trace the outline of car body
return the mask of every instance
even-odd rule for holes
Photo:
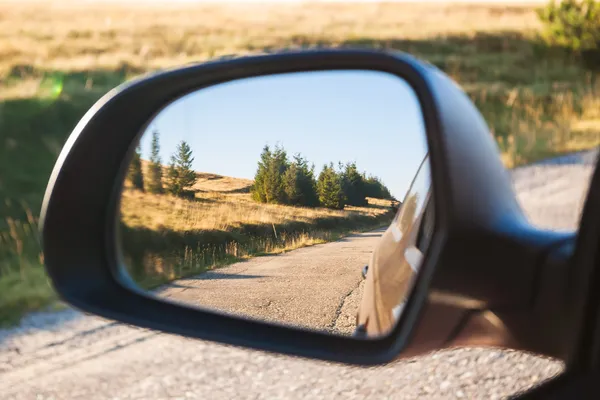
[[[357,315],[355,336],[375,336],[384,334],[390,331],[401,314],[418,272],[426,246],[431,236],[433,217],[433,203],[431,199],[431,177],[428,154],[426,155],[420,165],[400,207],[393,220],[382,236],[372,254],[366,273],[362,298]]]

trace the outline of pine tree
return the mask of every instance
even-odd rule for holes
[[[346,198],[347,204],[355,206],[363,206],[367,204],[366,196],[367,196],[365,183],[362,174],[359,173],[355,162],[350,162],[343,166],[340,165],[340,169],[343,171],[341,175],[343,192]]]
[[[296,154],[293,160],[286,171],[283,184],[286,197],[286,203],[293,205],[312,207],[318,206],[319,202],[316,187],[316,182],[314,176],[314,166],[308,167],[308,161],[299,154]]]
[[[286,204],[295,205],[302,205],[301,196],[302,198],[301,188],[299,187],[300,173],[297,163],[292,162],[286,172],[283,178],[283,186],[285,194],[285,200]]]
[[[196,173],[192,168],[192,164],[194,160],[190,146],[183,139],[177,146],[175,153],[171,157],[170,165],[167,174],[167,188],[168,192],[179,197],[183,197],[186,191],[196,183],[197,179]]]
[[[391,199],[392,197],[390,192],[388,188],[383,184],[379,178],[370,175],[367,179],[363,177],[364,181],[365,189],[365,193],[367,197],[377,198],[384,199]]]
[[[164,192],[162,181],[162,165],[160,156],[159,133],[155,130],[152,135],[151,150],[150,162],[148,170],[149,174],[149,180],[147,190],[152,193],[159,194]]]
[[[260,160],[258,164],[257,172],[255,173],[254,182],[251,191],[252,196],[255,201],[263,203],[266,203],[265,182],[267,173],[267,169],[269,164],[272,157],[272,154],[268,145],[265,145],[261,154]]]
[[[141,148],[139,144],[135,151],[129,168],[128,175],[128,180],[130,181],[134,188],[143,191],[144,189],[144,182],[142,169],[141,156]]]
[[[332,162],[329,166],[325,165],[319,176],[317,186],[320,204],[324,207],[335,209],[343,209],[345,200],[341,184],[340,175],[336,172]]]
[[[273,152],[273,156],[267,169],[267,178],[265,182],[265,188],[268,203],[285,204],[285,193],[283,183],[283,177],[288,166],[287,154],[283,148],[279,146],[276,146]]]
[[[259,202],[285,204],[286,198],[283,181],[285,173],[289,165],[287,158],[287,154],[282,147],[276,146],[272,152],[268,146],[265,146],[261,155],[252,191],[253,198]]]
[[[317,207],[320,205],[318,193],[317,188],[317,183],[314,171],[315,169],[314,163],[309,166],[307,161],[303,160],[301,164],[302,178],[300,184],[304,198],[304,205],[311,207]]]

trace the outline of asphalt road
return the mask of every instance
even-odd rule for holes
[[[55,313],[36,313],[25,318],[19,327],[0,331],[0,399],[305,399],[343,399],[388,398],[395,399],[502,398],[528,388],[559,373],[563,367],[560,362],[524,353],[494,349],[458,349],[440,352],[375,368],[360,368],[262,353],[178,337],[126,326],[70,310]],[[586,192],[596,153],[588,153],[511,171],[519,199],[532,221],[541,226],[556,229],[576,229],[583,198]],[[308,307],[302,311],[316,313],[321,327],[343,327],[343,315],[351,315],[354,278],[345,280],[338,290],[325,296],[335,301],[348,292],[337,315],[329,307],[325,312]],[[327,246],[340,246],[340,264],[344,257],[359,263],[361,245],[342,251],[342,247],[355,240],[360,243],[368,238],[357,238]],[[256,269],[275,275],[282,270],[272,258],[264,258],[265,265],[257,265]],[[282,291],[279,300],[287,304],[304,304]],[[297,316],[279,311],[278,317],[300,324]],[[287,282],[289,290],[298,289],[302,283]],[[241,311],[267,315],[245,306]],[[342,274],[343,268],[341,264],[332,268]],[[301,252],[320,251],[314,248],[297,251]],[[277,281],[286,283],[286,278],[279,276]],[[185,291],[173,290],[180,295],[185,296]],[[251,274],[260,275],[255,268]],[[224,309],[233,305],[221,304]]]
[[[352,334],[361,293],[363,279],[361,273],[362,267],[368,263],[371,253],[385,229],[345,237],[336,242],[304,248],[280,255],[261,257],[238,263],[194,277],[182,279],[165,286],[156,292],[159,297],[233,314],[248,316],[265,321],[273,321],[315,330],[333,332],[340,334]]]

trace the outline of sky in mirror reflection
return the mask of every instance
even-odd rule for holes
[[[264,145],[281,144],[290,155],[300,152],[315,165],[318,174],[324,163],[355,161],[360,170],[381,178],[395,197],[401,200],[426,152],[426,140],[423,120],[416,95],[407,83],[397,77],[383,72],[358,70],[354,71],[325,71],[282,74],[239,80],[218,85],[189,94],[179,99],[161,111],[148,127],[149,132],[156,129],[160,132],[161,152],[162,161],[166,163],[180,140],[186,140],[194,150],[194,170],[242,178],[252,179],[256,170],[256,161]],[[149,158],[151,136],[148,131],[142,138],[142,158]]]

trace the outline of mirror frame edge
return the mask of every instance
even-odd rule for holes
[[[95,284],[72,271],[72,256],[60,251],[60,243],[67,240],[58,220],[67,220],[76,225],[76,208],[66,207],[70,212],[58,211],[58,199],[65,201],[76,197],[82,200],[83,188],[77,187],[74,194],[67,177],[72,169],[79,169],[90,162],[81,159],[85,148],[110,120],[120,120],[126,104],[136,104],[134,111],[129,105],[129,113],[144,114],[143,119],[148,122],[152,114],[187,93],[231,80],[279,73],[337,69],[375,70],[389,73],[403,79],[414,91],[421,105],[430,153],[432,152],[431,133],[438,130],[436,112],[426,77],[427,66],[407,54],[365,50],[317,50],[253,56],[182,67],[145,76],[121,85],[104,96],[83,118],[71,135],[56,164],[44,200],[41,225],[48,273],[54,286],[64,300],[82,310],[120,321],[182,335],[274,352],[353,364],[380,364],[393,360],[404,346],[410,333],[409,324],[404,323],[409,314],[415,322],[418,318],[417,298],[424,302],[426,292],[410,297],[410,311],[403,314],[403,319],[389,335],[369,341],[301,330],[296,328],[219,315],[177,305],[168,305],[136,291],[123,281],[123,276],[115,275],[118,257],[118,248],[115,244],[115,225],[117,201],[126,170],[123,166],[128,160],[141,132],[140,117],[135,118],[137,127],[113,126],[110,138],[105,135],[104,140],[114,141],[119,133],[128,137],[128,145],[113,146],[115,154],[102,158],[97,168],[107,170],[103,175],[104,181],[108,178],[114,181],[109,193],[103,184],[104,212],[103,240],[88,241],[87,245],[97,247],[94,255],[79,251],[77,255],[87,267],[96,264]],[[151,309],[161,314],[178,313],[183,320],[196,319],[194,326],[183,326],[172,319],[162,320],[147,313]],[[436,264],[430,255],[425,257],[423,269]],[[254,338],[240,336],[239,332],[252,331]],[[102,258],[96,256],[101,248],[106,252]],[[437,230],[432,243],[441,236],[441,231]],[[76,286],[72,282],[77,274],[80,278]],[[153,91],[154,97],[149,105],[148,97]],[[83,204],[92,207],[92,202],[83,200]],[[116,159],[121,161],[115,171]]]

